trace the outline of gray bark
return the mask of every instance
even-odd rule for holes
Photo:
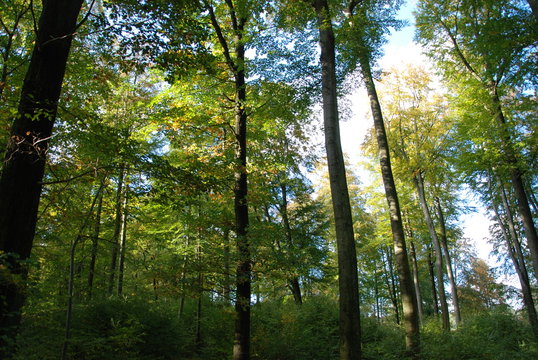
[[[461,321],[461,316],[459,304],[459,300],[457,292],[457,288],[454,274],[450,254],[448,250],[448,245],[445,220],[444,216],[439,199],[436,199],[439,221],[441,233],[441,241],[442,249],[445,261],[445,264],[449,280],[451,287],[452,303],[454,308],[454,316],[456,327],[458,327]]]
[[[335,40],[331,22],[329,7],[327,0],[314,0],[312,3],[317,15],[317,23],[320,37],[319,42],[321,50],[322,85],[323,110],[325,141],[333,209],[335,221],[337,246],[339,290],[340,360],[361,360],[359,303],[358,292],[358,280],[356,254],[353,226],[344,161],[341,147],[340,136],[337,97],[337,88],[335,64]]]
[[[440,242],[436,232],[429,208],[426,201],[423,178],[420,171],[413,177],[421,208],[434,246],[436,257],[435,265],[437,278],[438,295],[441,308],[441,312],[443,329],[448,330],[450,329],[449,314],[445,291],[444,283],[443,260]]]

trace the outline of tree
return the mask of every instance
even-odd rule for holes
[[[357,360],[361,358],[360,341],[360,330],[358,286],[356,255],[352,216],[347,186],[345,169],[340,140],[338,113],[337,86],[335,54],[335,39],[332,24],[331,12],[327,0],[314,0],[312,4],[316,13],[319,32],[319,42],[321,50],[322,84],[323,112],[325,141],[335,224],[337,242],[339,278],[340,332],[340,360]]]
[[[372,73],[371,64],[372,45],[378,43],[379,39],[367,37],[368,31],[367,6],[357,6],[359,2],[351,1],[349,5],[348,12],[351,17],[352,30],[354,44],[349,44],[355,51],[354,57],[357,61],[369,97],[378,149],[378,153],[385,194],[389,210],[393,241],[402,299],[404,316],[404,324],[406,331],[406,348],[409,355],[416,359],[419,355],[419,317],[417,301],[409,264],[402,216],[391,164],[389,145],[384,124],[382,111]]]
[[[24,300],[24,281],[27,271],[24,261],[30,256],[36,226],[37,214],[48,145],[51,136],[72,39],[78,26],[77,20],[83,1],[53,0],[45,0],[38,24],[35,45],[23,85],[17,114],[14,118],[4,164],[0,180],[0,250],[3,256],[2,263],[6,268],[0,285],[2,294],[0,314],[0,346],[6,345],[6,339],[12,338],[20,321],[20,310]]]
[[[487,125],[495,129],[495,136],[499,141],[500,152],[497,148],[487,150],[490,156],[495,155],[498,161],[502,161],[505,173],[510,179],[517,201],[519,214],[524,227],[536,274],[538,274],[538,237],[531,213],[523,175],[525,171],[521,161],[522,155],[514,144],[514,138],[517,134],[517,128],[507,116],[508,112],[507,100],[511,91],[522,92],[528,84],[535,84],[535,66],[531,64],[534,38],[529,30],[536,26],[528,15],[528,10],[522,8],[515,3],[502,1],[463,1],[455,5],[451,1],[434,2],[427,0],[419,2],[417,17],[418,40],[428,48],[428,52],[444,71],[445,77],[451,81],[456,91],[460,92],[465,91],[462,83],[475,90],[475,97],[480,97],[480,109],[467,106],[469,112],[474,111],[486,120]]]

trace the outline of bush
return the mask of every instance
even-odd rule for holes
[[[532,360],[538,358],[538,351],[536,343],[532,340],[532,332],[529,326],[507,311],[500,309],[487,313],[483,313],[470,318],[463,322],[459,329],[449,332],[443,331],[437,322],[430,322],[423,329],[423,351],[425,359],[438,360],[504,360],[508,359],[515,360]]]

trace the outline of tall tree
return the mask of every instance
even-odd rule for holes
[[[369,98],[378,148],[378,153],[385,194],[389,210],[394,250],[400,284],[406,334],[406,350],[411,357],[418,358],[420,350],[419,339],[419,311],[412,277],[409,265],[403,222],[398,195],[392,169],[389,146],[382,112],[371,68],[372,55],[373,51],[372,46],[380,40],[367,38],[369,24],[367,14],[368,4],[365,5],[358,1],[350,1],[347,12],[351,18],[353,40],[354,44],[350,45],[355,49],[355,55],[366,89]]]
[[[335,58],[335,38],[332,26],[331,12],[327,0],[313,0],[312,4],[317,16],[317,24],[319,31],[319,43],[321,51],[323,114],[324,122],[325,144],[329,172],[331,192],[336,231],[339,275],[340,339],[340,360],[361,360],[359,304],[357,265],[352,216],[347,185],[345,168],[340,139],[337,91],[336,63]]]
[[[77,19],[84,0],[43,0],[43,8],[39,19],[33,52],[22,88],[18,110],[13,122],[0,181],[0,251],[4,252],[3,262],[8,270],[1,282],[0,317],[0,346],[4,344],[16,334],[16,329],[20,321],[20,309],[24,302],[24,280],[18,281],[18,277],[25,279],[27,272],[25,261],[30,256],[37,219],[37,213],[42,186],[41,182],[43,177],[48,146],[56,116],[65,70],[73,36],[78,26]]]
[[[451,81],[454,89],[461,94],[465,88],[462,83],[472,90],[480,100],[475,105],[467,106],[468,112],[476,112],[484,121],[476,122],[495,129],[495,136],[499,141],[500,153],[496,147],[488,149],[488,156],[502,162],[506,176],[510,179],[518,205],[518,210],[524,229],[531,255],[536,276],[538,276],[538,237],[525,188],[524,178],[525,168],[521,162],[522,155],[515,144],[514,139],[518,134],[518,128],[510,119],[507,103],[511,92],[523,92],[528,85],[536,84],[536,67],[533,60],[534,38],[529,30],[535,28],[535,23],[529,15],[528,9],[521,7],[521,3],[506,1],[465,0],[460,2],[423,0],[419,3],[417,15],[418,40],[427,47],[429,54],[444,71],[445,77]],[[454,104],[463,103],[455,100]]]
[[[234,135],[236,139],[234,201],[236,244],[238,256],[236,271],[236,302],[235,306],[236,316],[235,333],[233,355],[233,360],[250,360],[250,310],[251,288],[251,255],[250,244],[247,233],[249,224],[247,197],[247,118],[246,103],[247,99],[245,57],[246,26],[251,15],[250,2],[226,0],[225,5],[230,18],[224,20],[218,18],[213,2],[204,1],[205,7],[209,14],[211,24],[223,53],[228,70],[233,75],[235,95],[233,100],[235,115]],[[231,28],[228,34],[223,31],[222,22],[231,23]]]

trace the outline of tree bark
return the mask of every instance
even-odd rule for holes
[[[123,292],[124,277],[125,259],[126,250],[127,230],[127,206],[128,198],[127,189],[128,189],[127,184],[124,187],[123,200],[121,218],[121,236],[119,254],[118,274],[117,289],[117,295],[121,296]]]
[[[394,308],[396,324],[401,325],[399,306],[397,298],[396,285],[394,281],[393,268],[392,264],[392,260],[390,256],[390,249],[383,253],[385,253],[384,269],[386,274],[385,278],[386,282],[387,289],[389,293],[390,298]]]
[[[499,98],[496,85],[492,82],[489,86],[492,101],[495,111],[494,115],[500,128],[504,154],[509,170],[512,185],[517,202],[519,215],[520,215],[527,240],[527,244],[530,251],[532,262],[536,279],[538,280],[538,236],[530,208],[523,180],[522,172],[518,163],[510,134],[506,128],[507,124],[502,108],[502,104]]]
[[[29,66],[24,80],[17,114],[13,121],[0,180],[0,250],[5,254],[3,262],[9,276],[0,280],[0,345],[0,349],[14,340],[20,321],[20,310],[24,302],[24,290],[27,272],[25,261],[30,256],[37,219],[37,214],[42,187],[48,142],[51,136],[72,39],[76,26],[76,22],[83,0],[43,0],[43,9],[39,20],[35,43]],[[9,352],[0,350],[0,357],[4,357]]]
[[[428,269],[429,271],[431,287],[433,306],[433,308],[435,316],[439,316],[439,310],[438,299],[435,280],[434,265],[431,258],[431,247],[428,248],[427,257]]]
[[[289,221],[288,212],[287,187],[285,183],[280,185],[282,197],[282,202],[280,206],[280,211],[285,232],[288,247],[293,251],[293,241],[290,223]],[[298,276],[293,276],[288,279],[288,284],[292,292],[294,298],[294,302],[298,305],[302,305],[302,298],[300,285],[299,281]],[[293,267],[295,264],[292,264]]]
[[[90,260],[87,285],[88,287],[88,300],[92,300],[93,290],[93,286],[95,274],[95,268],[97,257],[99,238],[100,235],[101,217],[103,201],[103,192],[101,189],[98,194],[97,207],[94,220],[94,225],[92,237],[92,246]],[[105,179],[103,179],[104,184]]]
[[[320,37],[319,42],[321,50],[322,84],[323,111],[324,123],[325,141],[336,232],[338,264],[339,292],[340,360],[361,360],[360,331],[360,315],[359,308],[357,262],[352,218],[344,163],[340,140],[337,98],[337,88],[335,64],[335,40],[331,22],[330,12],[327,0],[314,0],[312,3],[317,15],[317,21]]]
[[[103,181],[94,197],[90,208],[88,214],[84,219],[76,238],[72,241],[70,249],[70,254],[68,288],[68,301],[66,313],[65,333],[60,358],[61,360],[65,360],[67,357],[67,352],[69,343],[71,336],[72,312],[74,296],[75,265],[76,247],[81,240],[88,224],[96,204],[99,200],[97,199],[102,199],[101,193],[105,182]]]
[[[417,193],[419,198],[419,202],[423,212],[424,218],[426,223],[434,246],[436,257],[435,265],[437,278],[438,295],[441,308],[442,323],[443,329],[448,330],[450,329],[449,314],[444,285],[444,278],[442,252],[440,242],[436,232],[429,208],[426,201],[422,174],[419,170],[413,177]]]
[[[509,231],[507,231],[497,208],[497,206],[493,201],[493,209],[500,227],[506,240],[509,253],[520,282],[523,301],[525,307],[528,315],[529,321],[535,337],[538,339],[538,317],[533,299],[532,292],[524,256],[516,229],[512,213],[503,184],[499,180],[498,184],[500,189],[501,198],[506,215],[506,223],[507,221]]]
[[[424,318],[423,310],[421,293],[420,288],[419,274],[418,269],[418,265],[414,243],[413,241],[410,241],[410,253],[412,261],[413,280],[415,288],[415,292],[417,303],[418,312],[419,318],[419,322],[422,323]]]
[[[123,203],[122,199],[125,174],[125,165],[120,163],[116,193],[115,216],[115,220],[114,231],[112,241],[112,247],[110,267],[109,271],[108,292],[108,296],[112,296],[115,282],[116,267],[117,267],[119,248],[119,243],[121,234],[121,230],[123,209]]]
[[[454,315],[456,327],[458,327],[461,321],[461,316],[459,304],[459,300],[457,292],[457,288],[450,255],[448,249],[448,243],[447,239],[445,219],[442,210],[440,202],[438,198],[436,198],[437,210],[440,225],[441,235],[441,244],[443,253],[445,260],[445,264],[449,280],[451,287],[452,303],[454,308]]]
[[[360,43],[362,51],[359,55],[359,63],[370,102],[378,147],[378,151],[382,177],[389,211],[395,257],[400,283],[400,290],[402,299],[404,323],[406,334],[406,351],[411,358],[418,358],[420,351],[419,311],[409,264],[403,224],[397,191],[393,176],[388,142],[381,108],[372,74],[367,47]]]

